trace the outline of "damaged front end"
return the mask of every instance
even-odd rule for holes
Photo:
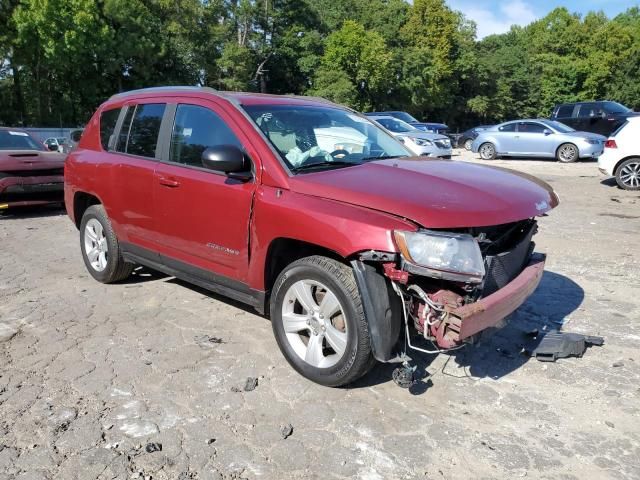
[[[428,255],[419,257],[417,264],[414,252],[410,251],[411,245],[403,244],[403,235],[398,243],[402,253],[399,270],[409,273],[403,288],[407,311],[417,332],[443,349],[453,348],[483,330],[496,325],[520,306],[539,284],[544,268],[544,256],[532,253],[535,245],[531,239],[537,230],[537,223],[533,218],[522,221],[498,226],[465,229],[454,232],[439,233],[451,239],[444,254],[451,257],[452,261],[436,261]],[[467,251],[459,246],[461,237],[468,244]],[[479,254],[481,260],[472,257]],[[477,262],[482,262],[480,269]]]
[[[379,263],[401,299],[400,306],[405,309],[400,314],[421,336],[437,345],[438,349],[445,350],[455,348],[487,328],[496,326],[523,303],[537,287],[542,277],[545,261],[544,255],[532,253],[535,245],[532,239],[537,230],[535,218],[496,226],[441,231],[425,230],[415,232],[395,232],[395,238],[400,254],[386,260],[377,252],[374,259],[370,253],[360,257],[363,262],[374,261]]]

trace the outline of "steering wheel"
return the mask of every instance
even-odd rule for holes
[[[350,154],[351,153],[344,149],[339,149],[332,151],[330,154],[334,159],[350,155]]]

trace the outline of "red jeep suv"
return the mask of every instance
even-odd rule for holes
[[[533,177],[499,168],[452,161],[415,157],[389,133],[355,111],[315,98],[219,92],[207,88],[165,87],[118,94],[105,102],[91,119],[77,148],[68,157],[65,172],[65,197],[68,214],[79,229],[81,252],[87,269],[96,280],[107,283],[124,280],[138,263],[246,303],[269,315],[277,342],[287,361],[303,376],[327,386],[345,385],[364,375],[377,361],[392,362],[407,358],[405,348],[417,348],[418,335],[438,346],[427,351],[447,351],[511,314],[536,289],[543,272],[545,256],[533,253],[536,218],[556,206],[559,200],[548,185]]]

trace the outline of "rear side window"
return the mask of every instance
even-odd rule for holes
[[[101,113],[100,118],[100,135],[102,148],[105,150],[109,150],[109,146],[110,140],[114,133],[117,120],[119,116],[121,109],[117,107],[116,109],[106,110]]]
[[[573,113],[574,107],[573,105],[561,105],[558,109],[557,114],[556,112],[556,117],[561,118],[571,118]]]
[[[499,126],[499,131],[504,132],[515,132],[516,126],[515,122],[510,124],[504,125],[500,127]]]
[[[592,118],[601,115],[602,111],[603,111],[601,106],[597,104],[593,103],[587,104],[581,104],[579,109],[578,116],[580,118]]]
[[[232,145],[242,149],[242,144],[224,121],[218,115],[208,108],[192,105],[178,105],[171,140],[169,161],[192,166],[202,167],[201,157],[204,150],[210,147],[225,145]]]
[[[118,151],[133,155],[151,158],[155,158],[159,132],[166,105],[167,104],[145,104],[134,107],[130,107],[122,126],[118,146]]]

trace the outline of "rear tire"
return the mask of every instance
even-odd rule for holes
[[[620,188],[633,191],[640,190],[640,157],[628,159],[621,163],[617,169],[615,175],[616,182]]]
[[[556,152],[556,158],[559,162],[566,163],[571,163],[577,161],[579,158],[579,150],[574,144],[566,143],[559,146]]]
[[[83,214],[80,226],[80,245],[83,259],[87,269],[94,279],[102,283],[111,283],[123,280],[129,276],[134,268],[133,264],[124,261],[117,239],[103,205],[91,205]]]
[[[479,151],[480,157],[484,160],[494,160],[497,156],[495,145],[490,142],[487,142],[482,144],[479,148],[478,153]]]
[[[368,372],[375,363],[372,354],[368,327],[356,282],[351,268],[335,260],[321,256],[311,256],[296,261],[287,266],[275,282],[270,301],[270,313],[274,334],[279,347],[289,364],[301,375],[318,384],[334,387],[343,386],[353,382]]]

